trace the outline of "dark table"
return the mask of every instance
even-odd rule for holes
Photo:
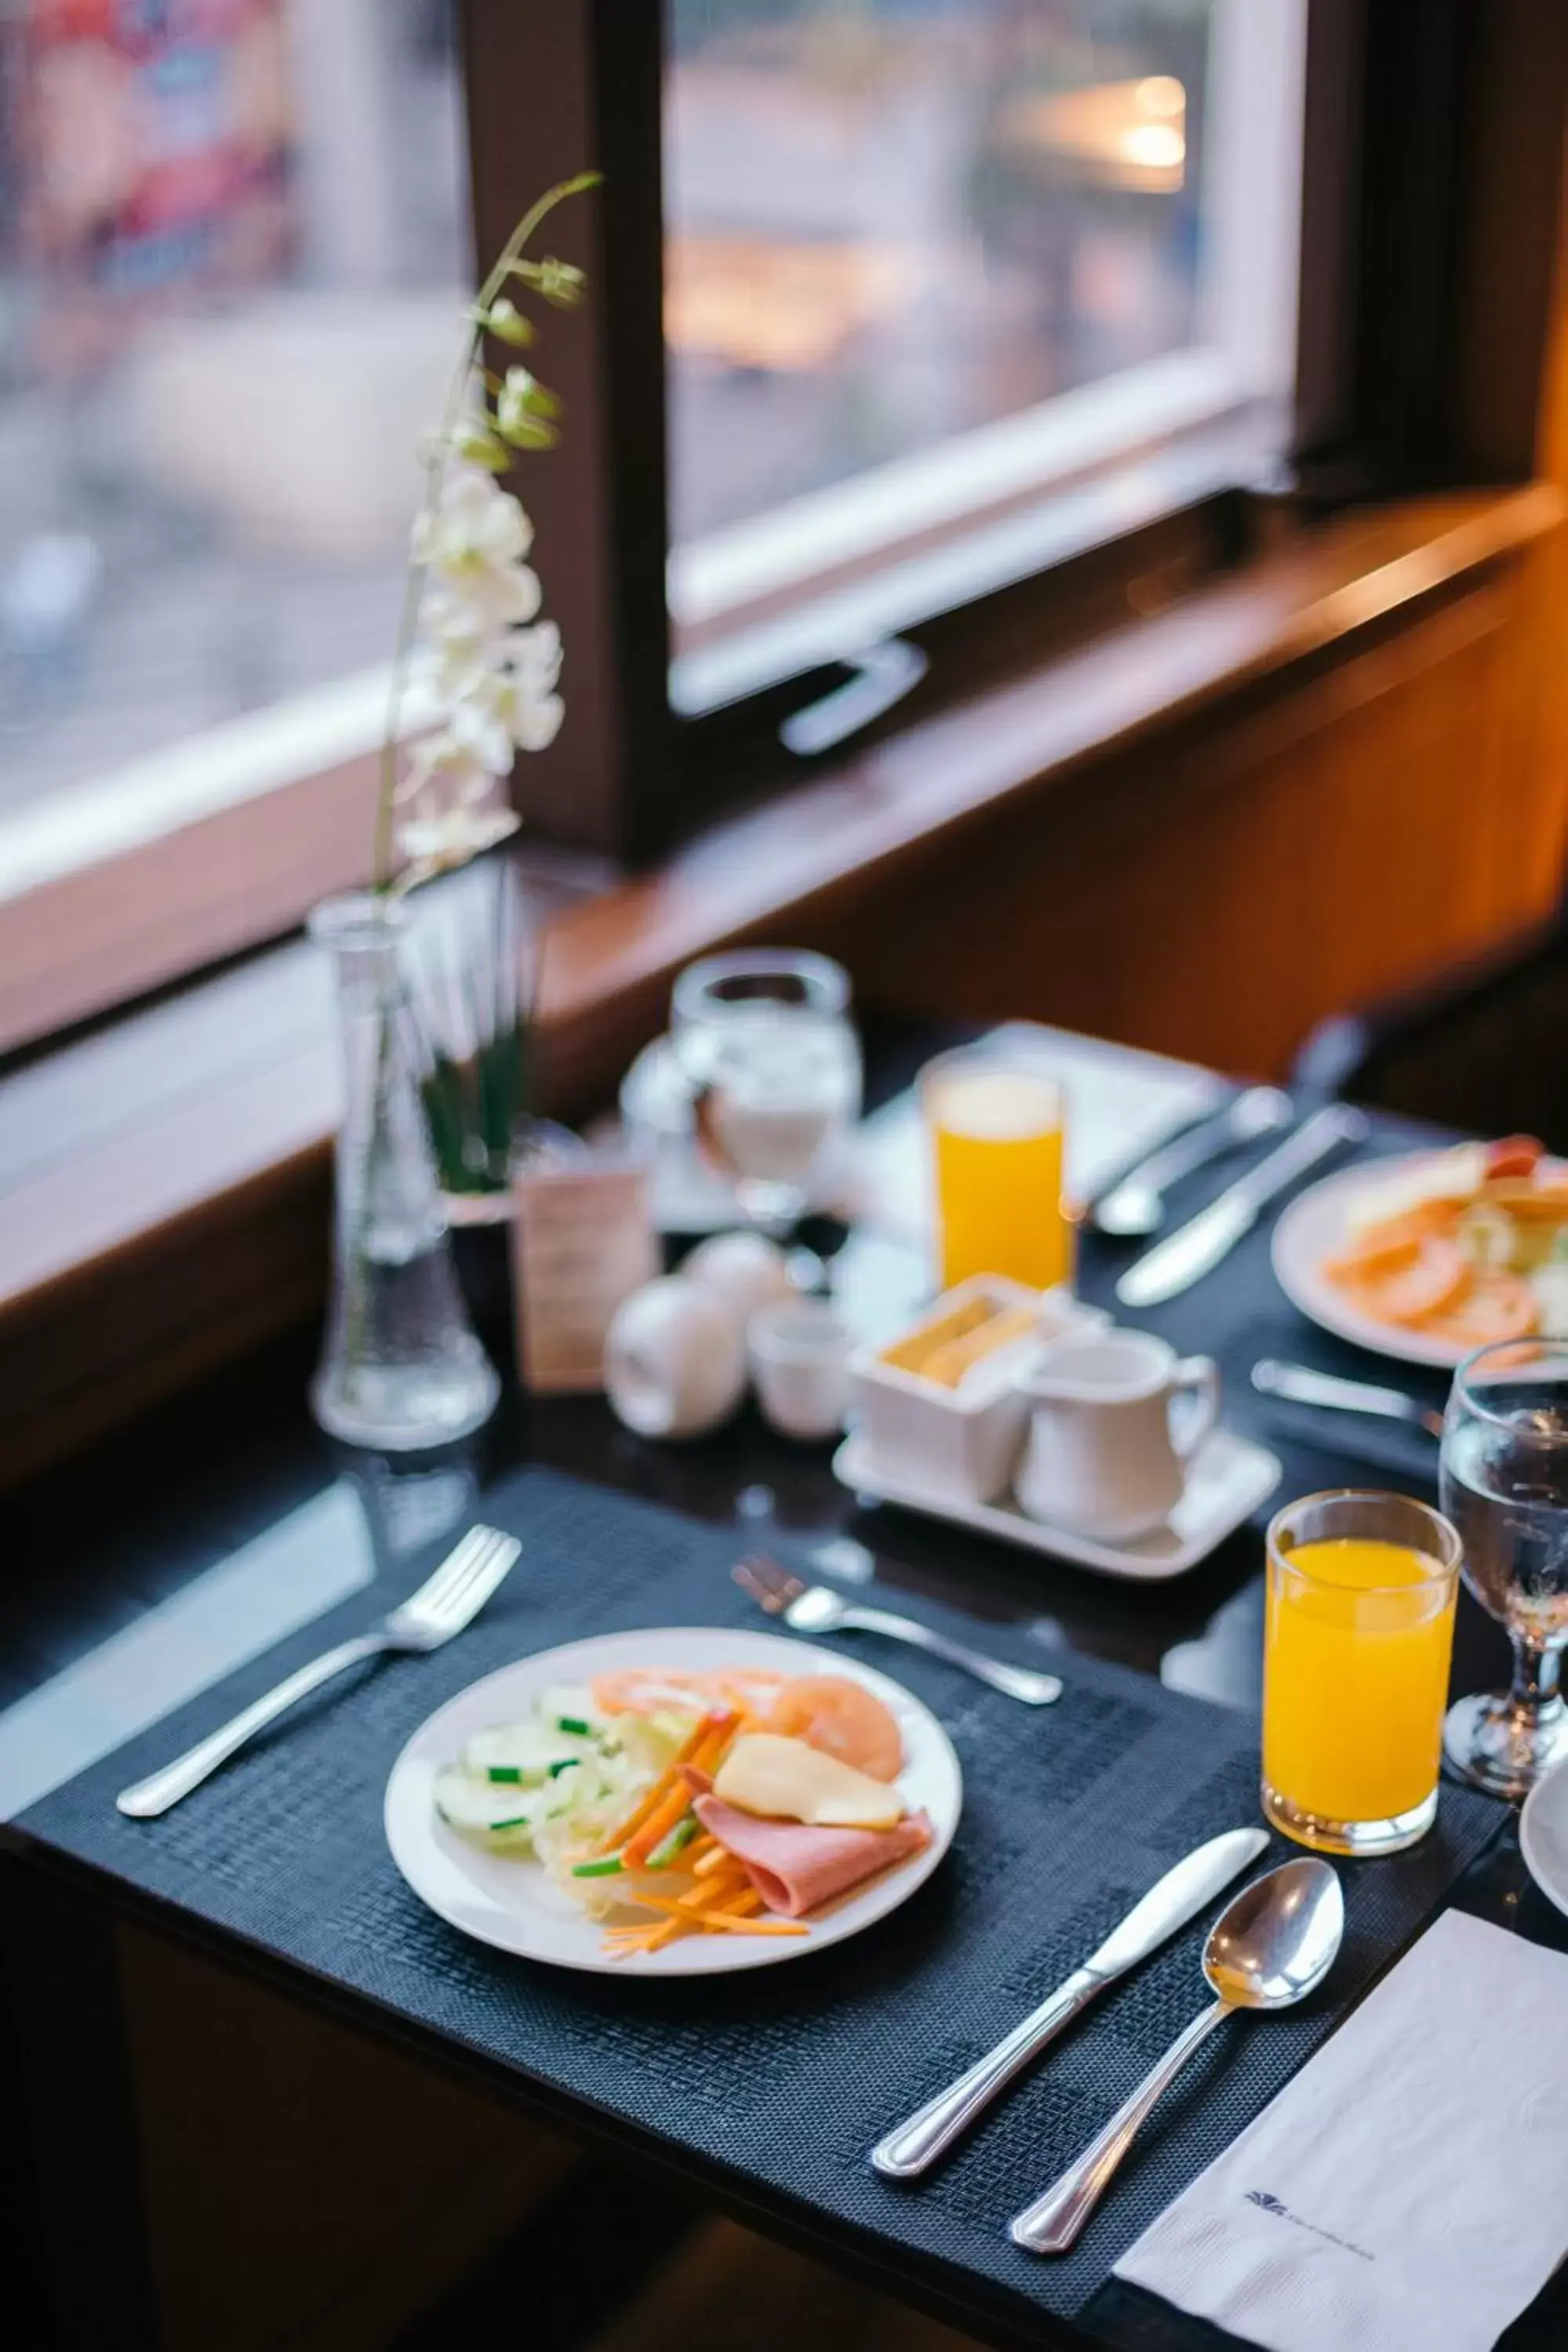
[[[1169,1584],[1131,1588],[892,1509],[864,1510],[832,1477],[828,1452],[773,1438],[751,1412],[718,1437],[684,1448],[651,1446],[622,1431],[598,1400],[530,1402],[513,1391],[482,1437],[448,1455],[403,1464],[333,1451],[310,1426],[303,1396],[314,1344],[302,1338],[269,1347],[9,1502],[0,1621],[0,1822],[124,1737],[363,1588],[365,1620],[417,1583],[455,1530],[480,1513],[485,1487],[526,1461],[545,1464],[811,1559],[894,1590],[954,1605],[1038,1645],[1111,1660],[1205,1697],[1256,1706],[1260,1685],[1263,1512],[1192,1573]],[[386,2017],[314,1973],[280,1967],[38,1839],[0,1829],[0,1893],[28,1913],[26,1995],[11,2060],[32,2085],[41,2231],[56,2339],[67,2349],[152,2344],[136,2202],[134,2139],[109,1930],[117,1916],[148,1918],[373,2034],[391,2032]],[[1371,1361],[1300,1321],[1272,1284],[1266,1231],[1248,1238],[1222,1286],[1216,1276],[1138,1322],[1222,1362],[1228,1419],[1282,1454],[1281,1496],[1348,1483],[1433,1491],[1434,1449],[1418,1436],[1360,1425],[1352,1457],[1343,1418],[1265,1404],[1247,1385],[1249,1364],[1266,1353],[1377,1377]],[[908,2298],[996,2341],[1189,2351],[1223,2339],[1110,2286],[1080,2328],[1000,2326],[990,2305],[934,2299],[904,2282]],[[1454,1891],[1453,1900],[1513,1930],[1568,1950],[1568,1927],[1530,1884],[1510,1827]],[[814,2231],[808,2215],[700,2177],[684,2185],[833,2262],[855,2268],[863,2252],[842,2230]],[[1456,1643],[1455,1690],[1500,1685],[1509,1650],[1501,1632],[1462,1595]],[[1507,2336],[1510,2352],[1545,2352],[1568,2337],[1568,2286],[1561,2278]],[[541,2106],[547,2120],[632,2163],[667,2162],[601,2113]],[[891,1040],[872,1056],[873,1094],[887,1097],[940,1039],[930,1031]],[[1086,1238],[1079,1287],[1103,1302],[1132,1247]],[[1192,1179],[1173,1200],[1178,1218],[1212,1194],[1239,1163]],[[1408,1126],[1380,1120],[1372,1149],[1381,1153],[1428,1139]],[[1401,1382],[1440,1402],[1443,1381],[1400,1368]],[[528,2084],[497,2070],[493,2089],[528,2107]],[[456,2047],[426,2052],[472,2072],[472,2059]]]

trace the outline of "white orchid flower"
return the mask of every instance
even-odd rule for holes
[[[414,745],[398,788],[398,801],[417,803],[472,797],[476,780],[487,793],[490,787],[490,772],[478,758],[472,746],[450,726],[425,736]]]
[[[552,692],[558,682],[562,663],[562,639],[558,625],[553,621],[542,621],[530,628],[510,630],[500,644],[504,664],[516,671],[531,691],[542,696]]]
[[[459,467],[449,471],[435,509],[417,517],[413,536],[414,560],[455,576],[474,568],[521,562],[531,552],[533,527],[520,501],[481,472]]]
[[[430,572],[422,617],[428,631],[442,636],[466,636],[532,621],[542,604],[538,576],[523,562],[532,542],[532,526],[520,502],[482,474],[461,468],[447,480],[435,508],[418,518],[413,538],[414,559]]]
[[[435,709],[446,712],[464,698],[478,679],[496,665],[502,639],[499,636],[458,635],[427,637],[416,647],[411,668],[411,678]]]
[[[497,780],[509,774],[520,751],[541,751],[555,739],[564,714],[557,688],[562,659],[561,633],[553,622],[540,620],[542,586],[526,560],[533,540],[532,525],[521,503],[476,466],[450,467],[435,503],[416,522],[413,560],[425,570],[415,667],[440,723],[411,749],[394,795],[402,814],[395,841],[408,866],[402,881],[409,886],[479,856],[515,831],[520,818],[495,800]]]
[[[541,751],[555,739],[564,713],[561,698],[549,689],[552,681],[524,667],[510,666],[482,675],[450,713],[451,736],[498,777],[510,772],[517,751]]]
[[[477,806],[462,802],[409,818],[397,828],[398,847],[409,863],[403,880],[409,887],[470,862],[517,831],[521,821],[514,810],[497,804]]]
[[[519,749],[529,753],[542,751],[554,740],[564,718],[564,702],[559,695],[552,692],[521,698],[513,725],[513,739]]]
[[[451,727],[430,733],[414,747],[399,795],[414,803],[396,831],[399,849],[409,864],[405,879],[409,887],[479,856],[516,831],[521,821],[515,811],[495,801],[493,775],[471,748]]]
[[[431,575],[422,608],[422,624],[426,635],[443,638],[484,635],[511,626],[531,623],[540,613],[543,593],[537,574],[527,565],[512,564],[472,569],[459,575],[438,572]]]

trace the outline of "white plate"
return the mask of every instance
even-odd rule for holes
[[[1522,1857],[1540,1889],[1557,1908],[1568,1916],[1568,1763],[1555,1767],[1529,1792],[1521,1815],[1520,1836]]]
[[[1442,1154],[1417,1152],[1359,1164],[1335,1171],[1295,1197],[1279,1217],[1271,1239],[1273,1272],[1287,1297],[1299,1310],[1321,1327],[1368,1350],[1405,1362],[1452,1370],[1469,1350],[1453,1342],[1382,1322],[1360,1313],[1321,1270],[1323,1260],[1344,1244],[1349,1230],[1349,1213],[1353,1201],[1372,1185],[1405,1176]]]
[[[935,1870],[952,1840],[962,1807],[962,1773],[952,1745],[933,1715],[902,1686],[846,1654],[771,1634],[715,1629],[664,1628],[593,1637],[520,1660],[468,1686],[426,1719],[405,1746],[390,1773],[384,1822],[394,1861],[411,1887],[440,1917],[482,1942],[545,1963],[587,1971],[668,1977],[733,1972],[787,1961],[851,1937],[901,1906]],[[809,1920],[809,1934],[797,1937],[689,1937],[651,1952],[612,1960],[603,1952],[603,1927],[577,1910],[534,1862],[493,1854],[448,1829],[434,1811],[434,1779],[479,1728],[527,1718],[537,1694],[548,1684],[588,1682],[600,1675],[639,1664],[698,1671],[738,1665],[796,1675],[832,1674],[861,1683],[890,1709],[903,1734],[906,1762],[898,1784],[911,1810],[926,1810],[934,1830],[931,1846]]]
[[[864,1441],[857,1433],[847,1439],[835,1455],[833,1468],[840,1482],[856,1492],[975,1529],[1098,1571],[1134,1580],[1164,1580],[1185,1572],[1206,1556],[1272,1494],[1283,1473],[1275,1454],[1236,1432],[1221,1428],[1209,1432],[1194,1457],[1184,1498],[1164,1526],[1128,1544],[1112,1547],[1031,1518],[1009,1496],[984,1505],[925,1490],[885,1475],[875,1467]]]

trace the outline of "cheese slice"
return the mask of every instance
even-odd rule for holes
[[[733,1742],[714,1782],[714,1794],[742,1811],[763,1817],[789,1819],[818,1826],[889,1829],[902,1817],[906,1809],[897,1790],[877,1780],[800,1739],[768,1733],[744,1734]]]

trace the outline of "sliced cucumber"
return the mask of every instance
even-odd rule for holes
[[[466,1833],[526,1839],[544,1801],[542,1792],[499,1786],[471,1775],[461,1767],[446,1767],[437,1777],[434,1792],[437,1810],[448,1825]]]
[[[547,1821],[579,1807],[592,1807],[614,1793],[613,1785],[606,1778],[601,1760],[591,1751],[584,1759],[565,1766],[536,1790],[528,1792],[537,1822]]]
[[[473,1736],[464,1748],[462,1761],[467,1772],[492,1782],[536,1788],[585,1755],[589,1742],[535,1723],[493,1727]]]
[[[542,1691],[536,1703],[539,1721],[549,1731],[584,1739],[591,1738],[607,1727],[607,1719],[595,1705],[591,1690],[585,1685],[551,1685]]]

